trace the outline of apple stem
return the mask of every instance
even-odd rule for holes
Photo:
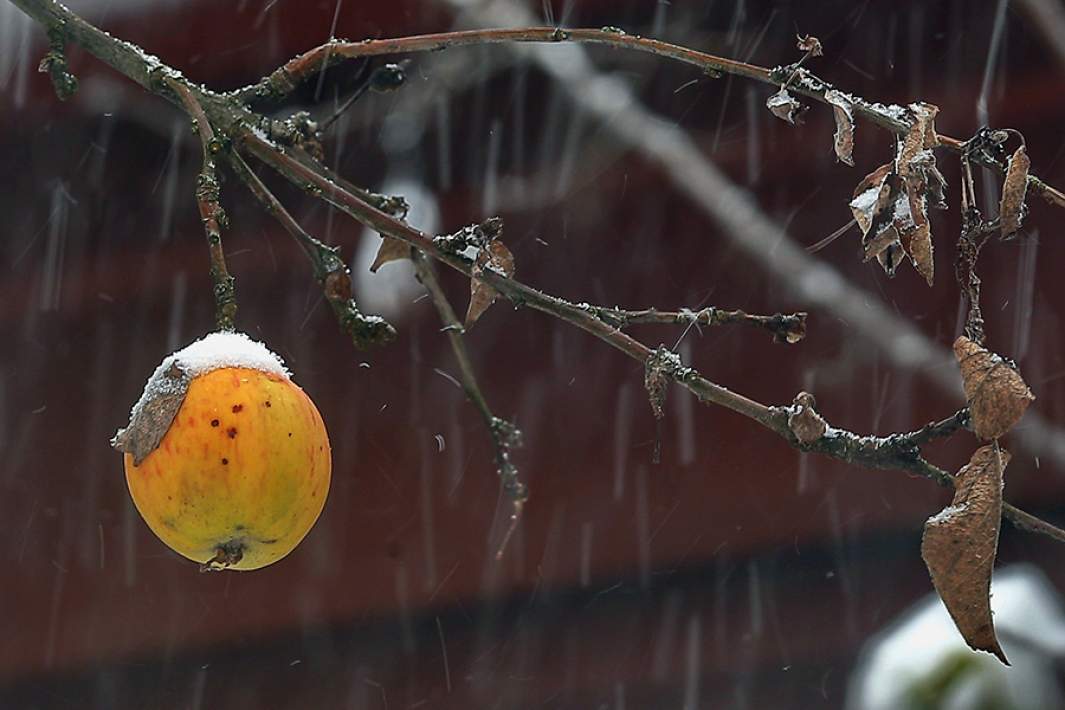
[[[240,540],[232,540],[217,547],[216,552],[214,557],[200,565],[200,572],[220,571],[238,564],[242,559],[245,546],[244,542]]]

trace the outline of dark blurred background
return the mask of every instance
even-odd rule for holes
[[[469,333],[469,345],[491,406],[523,428],[526,444],[515,459],[532,492],[524,518],[501,563],[494,558],[506,520],[484,425],[451,379],[458,370],[434,310],[402,263],[367,272],[379,238],[261,172],[309,230],[340,247],[353,265],[361,304],[393,319],[400,337],[387,348],[358,353],[340,333],[300,251],[234,179],[222,186],[232,225],[224,240],[240,301],[238,326],[279,353],[324,415],[335,453],[332,491],[320,521],[292,556],[260,572],[205,575],[157,541],[133,509],[111,438],[161,358],[213,328],[207,253],[192,193],[201,149],[184,116],[77,49],[69,54],[81,91],[61,104],[36,66],[46,48],[41,31],[0,0],[0,614],[0,708],[841,707],[862,644],[932,588],[919,555],[921,526],[950,496],[929,481],[802,456],[748,420],[672,390],[661,432],[662,463],[652,464],[656,429],[638,365],[588,335],[530,310],[497,303]],[[958,222],[958,162],[940,152],[952,210],[933,215],[937,280],[931,289],[907,266],[893,279],[861,260],[856,231],[809,258],[799,251],[848,222],[850,194],[861,177],[892,156],[893,136],[859,122],[854,169],[835,162],[830,110],[815,104],[800,127],[787,126],[763,107],[773,88],[607,47],[491,47],[410,56],[401,90],[364,96],[337,122],[326,141],[326,161],[356,183],[408,196],[417,227],[443,232],[499,214],[522,281],[573,300],[626,307],[739,307],[755,312],[810,310],[808,339],[789,347],[751,329],[644,326],[632,331],[647,343],[673,345],[714,381],[766,403],[787,403],[800,388],[813,391],[830,422],[864,433],[901,432],[953,413],[964,401],[946,349],[959,331],[959,297],[952,273]],[[826,53],[809,64],[821,77],[872,101],[936,103],[939,132],[965,139],[984,123],[1023,131],[1036,175],[1065,186],[1065,39],[1058,2],[547,2],[457,0],[208,2],[80,1],[70,7],[214,89],[238,88],[331,36],[358,39],[500,24],[608,25],[771,67],[797,60],[796,34],[816,34]],[[1033,198],[1022,239],[989,245],[980,264],[991,347],[1017,360],[1038,399],[1008,446],[1007,500],[1065,523],[1065,341],[1061,339],[1065,213]],[[1004,527],[999,563],[1033,562],[1057,585],[1065,584],[1065,547]],[[358,63],[331,70],[289,105],[326,116],[350,93]],[[929,451],[939,465],[958,468],[977,445],[967,433]],[[458,310],[465,309],[469,283],[451,272],[441,277]],[[720,181],[746,192],[749,203],[731,202]],[[662,157],[658,144],[691,148]]]

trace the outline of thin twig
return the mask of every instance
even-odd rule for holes
[[[961,429],[967,429],[970,425],[970,414],[969,407],[960,409],[950,416],[937,422],[932,422],[917,430],[906,434],[901,434],[898,436],[915,446],[920,446],[931,441],[942,438],[948,438]]]
[[[280,201],[251,169],[238,153],[234,152],[230,156],[230,165],[269,214],[274,216],[283,227],[301,246],[311,262],[315,277],[332,309],[343,332],[347,334],[359,348],[388,343],[396,337],[396,330],[380,317],[361,313],[352,297],[350,272],[344,260],[339,256],[337,247],[330,247],[306,232],[285,208]]]
[[[803,312],[788,314],[759,315],[749,314],[742,310],[730,310],[713,307],[705,307],[698,310],[684,309],[677,311],[660,311],[654,308],[638,310],[629,310],[599,306],[588,306],[600,319],[617,328],[623,328],[636,324],[662,324],[715,326],[731,324],[739,324],[759,327],[770,332],[777,342],[796,343],[805,337],[807,313]]]
[[[528,489],[520,479],[518,470],[511,460],[511,448],[521,445],[521,433],[514,424],[493,414],[479,386],[464,339],[464,329],[438,281],[434,264],[419,251],[414,249],[412,255],[418,279],[425,287],[438,312],[459,367],[462,386],[468,398],[480,412],[494,444],[496,466],[503,491],[511,503],[512,508],[507,528],[495,556],[500,559],[508,542],[519,523],[524,505],[528,498]]]
[[[210,122],[199,101],[184,81],[168,76],[164,81],[180,99],[200,136],[203,152],[203,162],[197,181],[196,197],[209,248],[215,308],[216,324],[219,330],[233,331],[237,308],[234,278],[228,273],[221,236],[223,227],[227,224],[227,217],[219,201],[220,188],[216,172],[215,158],[223,149],[222,143],[216,139]]]

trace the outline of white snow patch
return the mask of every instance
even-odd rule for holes
[[[215,332],[207,335],[166,358],[156,371],[158,373],[165,371],[171,364],[176,363],[192,378],[214,370],[229,367],[236,367],[253,369],[286,377],[291,376],[279,356],[271,351],[263,344],[242,333],[232,332]]]
[[[165,396],[178,395],[183,396],[191,379],[214,370],[229,367],[253,369],[289,378],[290,374],[279,357],[263,344],[242,333],[232,332],[213,332],[166,357],[149,378],[140,397],[131,409],[130,422],[135,421],[141,409],[149,402]],[[183,373],[183,377],[166,376],[167,371],[176,364]]]
[[[864,213],[871,213],[880,193],[881,185],[874,185],[852,199],[849,205],[853,208]]]

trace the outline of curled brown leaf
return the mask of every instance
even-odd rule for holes
[[[1004,180],[999,211],[1002,239],[1009,239],[1016,235],[1021,226],[1023,215],[1030,165],[1030,160],[1026,153],[1025,145],[1021,144],[1010,158],[1007,172]]]
[[[901,240],[902,247],[920,275],[924,277],[929,286],[933,286],[934,276],[934,269],[933,248],[929,224],[926,220],[915,228],[904,234]]]
[[[834,137],[834,149],[838,160],[850,166],[854,165],[852,154],[854,143],[854,123],[852,111],[852,103],[848,97],[833,89],[825,92],[824,99],[832,106],[836,124],[836,131]]]
[[[960,367],[965,392],[971,411],[971,418],[974,432],[981,438],[987,440],[996,439],[1006,434],[1021,418],[1029,405],[1035,398],[1014,366],[995,353],[991,352],[964,336],[960,336],[955,342],[953,348]]]
[[[499,295],[498,291],[483,279],[482,275],[487,268],[509,277],[515,273],[515,264],[513,255],[505,245],[495,238],[479,251],[472,270],[471,279],[471,295],[465,321],[465,328],[472,326],[496,299]]]
[[[990,605],[990,582],[998,544],[1002,510],[1003,471],[1009,460],[1009,453],[993,445],[986,445],[975,451],[968,464],[959,471],[955,478],[955,492],[952,504],[925,522],[921,551],[935,588],[963,637],[971,648],[995,654],[1004,664],[1008,662],[995,633]]]
[[[172,362],[167,366],[160,367],[149,380],[144,394],[131,413],[129,425],[118,431],[111,441],[111,445],[120,452],[132,454],[135,466],[140,464],[149,454],[157,448],[169,429],[185,398],[191,379],[186,371],[176,362]]]
[[[855,189],[852,200],[849,204],[856,222],[861,230],[863,237],[868,234],[875,217],[886,207],[890,193],[890,186],[885,182],[892,169],[893,165],[889,163],[879,167],[861,180]]]
[[[377,254],[373,263],[370,267],[370,272],[375,272],[383,265],[389,262],[404,259],[409,259],[411,255],[411,246],[401,240],[389,237],[382,237],[382,242],[379,247]]]
[[[782,89],[768,98],[766,102],[767,107],[777,117],[791,124],[796,124],[797,120],[805,109],[787,90],[782,88]]]

